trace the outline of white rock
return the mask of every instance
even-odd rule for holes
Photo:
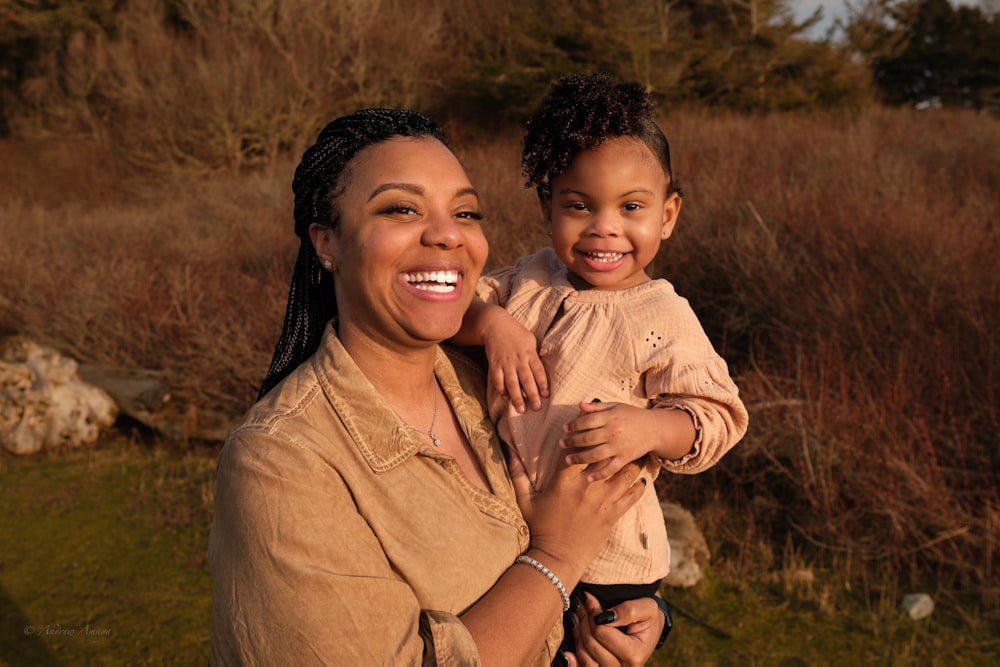
[[[697,584],[704,576],[702,565],[708,562],[710,555],[706,540],[696,524],[692,513],[669,501],[661,501],[660,505],[664,516],[671,553],[670,571],[663,583],[673,587],[689,588]]]
[[[935,605],[933,599],[925,593],[906,594],[902,599],[901,606],[913,620],[919,620],[927,617],[932,614]]]
[[[14,454],[23,455],[58,446],[77,447],[95,442],[102,430],[112,425],[117,417],[118,407],[112,398],[101,389],[79,379],[75,360],[61,355],[53,349],[41,346],[23,337],[16,336],[0,341],[0,445]]]

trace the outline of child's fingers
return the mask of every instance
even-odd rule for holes
[[[494,390],[501,395],[505,397],[507,396],[507,391],[505,381],[505,375],[501,366],[495,365],[491,365],[489,374]]]
[[[541,392],[529,367],[526,366],[519,369],[520,386],[527,403],[533,410],[537,410],[541,409]]]
[[[587,468],[587,479],[591,482],[597,481],[611,477],[623,467],[616,463],[616,459],[606,459],[597,462]]]
[[[529,366],[534,382],[538,389],[539,394],[543,397],[549,397],[549,389],[546,371],[540,358],[537,355],[529,360]]]
[[[518,413],[523,413],[525,410],[524,396],[522,392],[521,383],[518,374],[515,370],[514,372],[506,373],[504,377],[505,383],[505,394],[509,399],[512,405]]]

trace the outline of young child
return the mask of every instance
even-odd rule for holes
[[[668,141],[655,121],[653,102],[641,83],[619,83],[605,75],[573,75],[557,81],[528,123],[521,163],[528,186],[535,186],[552,245],[480,280],[479,301],[470,308],[455,343],[484,345],[490,366],[491,416],[497,421],[499,433],[525,465],[533,484],[545,485],[544,475],[557,456],[588,465],[591,480],[608,477],[630,461],[645,459],[643,498],[619,521],[608,543],[589,567],[576,593],[592,592],[605,610],[628,598],[655,594],[669,569],[670,555],[662,513],[653,483],[660,469],[691,475],[713,466],[744,435],[749,418],[724,360],[716,353],[689,305],[665,279],[651,279],[646,270],[675,226],[683,196],[671,172]]]

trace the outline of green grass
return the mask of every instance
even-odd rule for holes
[[[118,435],[97,450],[58,453],[21,461],[5,456],[0,473],[0,534],[4,535],[0,547],[0,663],[14,665],[111,664],[207,664],[211,590],[205,554],[211,513],[211,480],[215,464],[215,452],[179,455],[144,447]]]
[[[0,458],[0,595],[0,665],[206,664],[208,660],[211,589],[205,554],[211,514],[211,486],[216,450],[172,451],[135,442],[115,432],[96,450],[47,453],[31,459]],[[750,576],[735,574],[735,564],[719,556],[704,581],[691,590],[665,590],[665,596],[676,608],[674,632],[651,664],[707,665],[987,665],[1000,661],[1000,640],[990,625],[965,609],[940,602],[933,616],[914,623],[898,607],[899,590],[876,582],[848,584],[818,570],[805,582],[768,575],[765,566],[739,565]]]

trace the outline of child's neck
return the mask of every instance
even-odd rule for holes
[[[567,277],[572,286],[579,291],[588,291],[598,289],[602,291],[619,291],[627,287],[620,285],[614,287],[596,288],[590,283],[585,280],[571,271],[567,271]],[[646,276],[644,280],[628,286],[631,287],[650,281],[650,277]]]

